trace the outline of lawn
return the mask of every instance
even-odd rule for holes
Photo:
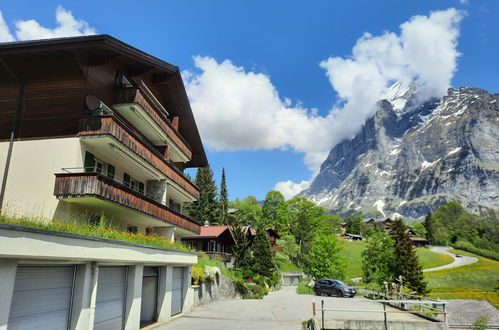
[[[346,277],[348,279],[358,277],[362,277],[362,259],[361,252],[365,249],[366,243],[362,241],[355,242],[341,241],[342,248],[348,264],[347,268]],[[448,264],[452,262],[453,258],[450,256],[437,253],[425,248],[417,248],[416,253],[423,268],[432,268]]]
[[[451,252],[475,257],[480,260],[476,263],[460,267],[433,272],[425,273],[425,277],[431,290],[430,297],[438,297],[442,299],[484,299],[488,301],[497,308],[499,308],[499,293],[497,291],[499,276],[499,262],[472,254],[461,250],[451,250]]]
[[[280,271],[283,272],[299,272],[303,270],[301,269],[290,261],[287,256],[279,252],[277,252],[275,258],[274,256],[274,261],[277,265]]]
[[[425,268],[432,268],[442,266],[450,263],[454,260],[451,256],[434,252],[427,248],[417,248],[416,251],[421,265]]]

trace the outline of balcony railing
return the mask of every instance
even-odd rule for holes
[[[192,150],[187,142],[172,125],[170,121],[167,117],[167,114],[162,105],[156,100],[154,96],[150,95],[148,91],[135,87],[123,87],[117,89],[115,101],[116,105],[124,103],[138,103],[156,123],[172,140],[188,157],[192,157]]]
[[[88,196],[92,196],[113,202],[148,215],[163,221],[189,230],[196,233],[200,233],[200,225],[193,220],[182,214],[171,209],[165,205],[137,191],[130,188],[123,184],[96,172],[90,172],[88,173],[59,173],[55,174],[56,178],[55,184],[54,193],[58,198],[71,198]]]
[[[80,136],[103,135],[108,135],[112,136],[122,143],[131,150],[163,173],[189,193],[196,198],[199,198],[199,191],[197,187],[178,170],[175,166],[165,159],[163,155],[131,128],[114,116],[109,115],[107,116],[93,116],[80,118]]]

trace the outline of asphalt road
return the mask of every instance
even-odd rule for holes
[[[301,322],[308,319],[312,318],[312,302],[316,303],[317,308],[320,308],[321,300],[325,300],[325,309],[380,310],[384,309],[381,304],[366,299],[362,297],[349,298],[329,297],[325,296],[319,297],[311,295],[299,295],[295,293],[296,287],[283,287],[280,291],[272,292],[261,300],[251,300],[235,299],[218,301],[197,307],[189,314],[154,328],[155,330],[180,329],[197,329],[210,330],[233,329],[247,330],[254,329],[301,329]],[[370,312],[326,312],[326,318],[366,320],[383,320],[383,313]],[[402,321],[429,322],[411,314],[394,313],[387,316],[390,321]],[[387,310],[394,310],[388,306]]]
[[[455,257],[455,254],[448,251],[452,247],[434,246],[430,248],[433,251],[441,254],[445,254],[450,256],[454,258],[453,262],[449,264],[437,267],[425,269],[424,268],[423,272],[428,272],[459,267],[477,262],[478,260],[477,258],[473,257],[465,256],[463,255],[462,257],[458,258]]]

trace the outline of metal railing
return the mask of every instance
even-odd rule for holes
[[[382,304],[383,309],[356,309],[334,308],[324,308],[324,300],[321,300],[321,307],[317,309],[314,301],[312,304],[312,313],[314,317],[317,315],[317,311],[321,311],[321,329],[325,329],[325,312],[339,312],[346,313],[344,312],[355,313],[383,313],[383,318],[384,328],[387,330],[388,328],[388,314],[414,314],[426,318],[430,318],[423,315],[428,314],[435,313],[435,311],[425,311],[403,310],[387,310],[386,307],[387,305],[392,307],[396,304],[402,302],[399,300],[376,300],[375,302],[378,302]],[[417,304],[422,303],[429,303],[425,301],[411,301],[405,300],[404,303],[409,304],[413,303]],[[443,322],[447,323],[447,316],[448,312],[442,311],[437,313],[444,315]],[[374,301],[370,300],[359,300],[355,302],[364,303],[373,303]],[[446,302],[439,302],[445,306]],[[433,319],[433,321],[437,321],[442,322],[442,320],[437,320]]]
[[[386,292],[382,290],[368,288],[364,288],[364,296],[369,299],[386,302],[390,306],[406,311],[412,312],[416,314],[420,314],[424,317],[433,320],[447,323],[447,317],[446,306],[448,302],[438,300],[402,292]]]

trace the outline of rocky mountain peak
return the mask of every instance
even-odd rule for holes
[[[418,90],[412,86],[405,87],[396,82],[378,104],[378,110],[353,138],[337,144],[332,150],[309,188],[300,194],[331,210],[343,214],[362,212],[368,216],[381,217],[396,214],[417,218],[423,216],[445,202],[453,200],[459,202],[471,211],[478,212],[487,208],[499,208],[499,94],[492,94],[479,88],[463,87],[456,89],[450,88],[442,99],[429,101],[416,107],[412,103]]]

